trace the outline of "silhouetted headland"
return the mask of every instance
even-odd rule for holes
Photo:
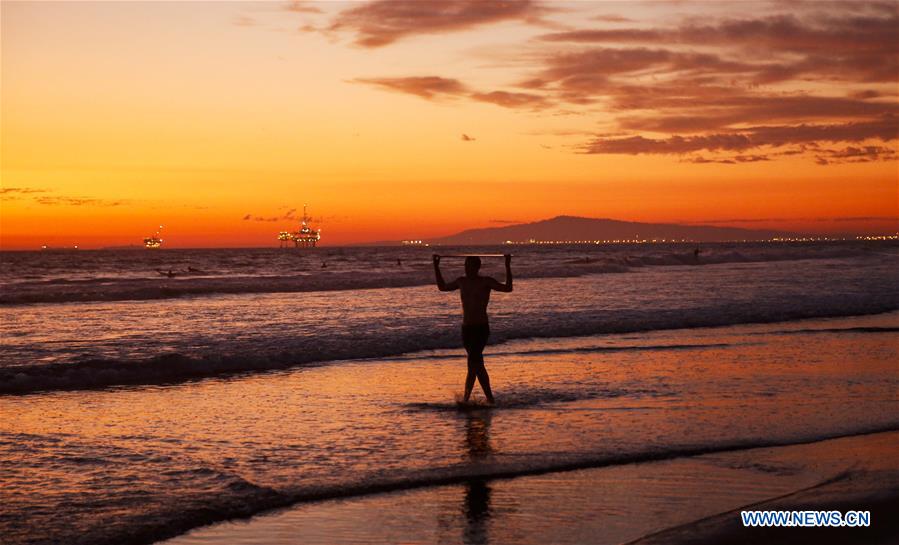
[[[429,240],[430,244],[447,245],[474,245],[501,244],[509,241],[517,243],[531,241],[600,241],[665,239],[671,241],[719,242],[745,240],[767,240],[772,238],[797,236],[796,234],[784,231],[748,229],[732,227],[633,222],[609,219],[568,216],[558,216],[553,218],[529,223],[466,230],[456,234]]]

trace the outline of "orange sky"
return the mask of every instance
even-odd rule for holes
[[[895,3],[794,3],[787,12],[776,3],[600,2],[545,2],[399,1],[358,3],[202,2],[2,2],[2,200],[0,204],[0,248],[137,244],[160,224],[170,247],[276,245],[276,231],[294,228],[306,202],[327,244],[446,235],[465,228],[541,219],[563,214],[645,221],[698,222],[816,232],[894,232],[898,226],[899,10]]]

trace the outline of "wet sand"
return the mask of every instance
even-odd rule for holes
[[[669,460],[554,473],[510,479],[471,479],[468,483],[306,504],[244,521],[228,522],[197,530],[164,543],[168,545],[276,545],[373,543],[560,544],[621,544],[660,545],[730,543],[894,543],[899,537],[895,514],[899,508],[899,466],[894,457],[899,448],[899,431],[848,437],[785,447],[747,449]],[[744,509],[871,510],[871,526],[867,528],[795,528],[779,529],[743,528],[739,510]]]
[[[833,449],[839,451],[856,450],[859,454],[839,458],[837,467],[844,466],[844,470],[830,478],[810,487],[658,532],[635,541],[632,545],[662,545],[730,543],[735,544],[790,544],[800,542],[827,544],[899,543],[899,472],[894,454],[899,451],[899,432],[847,439],[822,442],[810,454],[807,448],[774,449],[787,453],[791,450],[818,463],[822,457],[830,464]],[[741,509],[764,510],[871,511],[871,523],[868,528],[747,528],[742,525],[740,514]]]

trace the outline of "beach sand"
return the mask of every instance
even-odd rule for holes
[[[209,545],[398,543],[415,544],[445,543],[602,544],[627,543],[655,545],[731,543],[893,543],[899,541],[899,471],[894,454],[899,451],[899,432],[886,432],[781,447],[738,450],[677,459],[554,473],[509,479],[472,480],[467,483],[307,504],[244,521],[234,521],[203,528],[163,543],[167,545]],[[871,510],[870,528],[743,528],[739,510],[746,509]]]

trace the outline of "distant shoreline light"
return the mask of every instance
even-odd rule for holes
[[[537,245],[571,245],[575,244],[586,245],[621,244],[710,244],[733,243],[788,243],[811,242],[882,241],[888,242],[899,241],[899,232],[894,234],[862,235],[842,237],[780,237],[769,239],[759,239],[753,240],[745,239],[721,241],[704,241],[689,239],[619,239],[597,240],[544,240],[530,239],[526,241],[515,241],[509,240],[499,243],[474,244],[477,245],[509,245],[514,246]],[[46,244],[36,249],[40,251],[68,251],[81,249],[79,245],[67,246],[53,246]],[[415,240],[404,240],[388,245],[416,246],[429,247],[433,244],[419,239]],[[97,250],[129,250],[144,249],[144,245],[130,245],[120,247],[112,246],[91,248]],[[31,248],[4,248],[0,247],[0,251],[35,251]],[[213,249],[220,248],[235,249],[230,247],[188,247],[171,249]],[[334,245],[330,247],[354,247],[360,244],[349,244],[347,245]],[[457,246],[461,244],[435,244],[439,246]],[[267,248],[264,246],[250,246],[244,248]]]
[[[636,239],[576,240],[544,240],[530,239],[526,241],[517,241],[507,240],[501,243],[505,245],[550,245],[583,244],[599,245],[604,244],[679,244],[683,243],[692,244],[707,243],[711,242],[692,239]],[[899,233],[890,235],[861,235],[853,238],[841,237],[778,237],[767,239],[739,239],[720,241],[710,241],[717,243],[748,243],[821,242],[831,242],[856,240],[863,241],[890,241],[899,240]]]

